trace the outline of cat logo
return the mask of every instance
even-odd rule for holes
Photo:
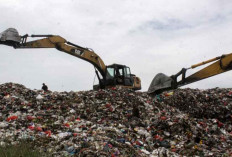
[[[72,49],[71,52],[75,54],[73,55],[78,55],[82,56],[83,55],[83,51],[76,49]]]

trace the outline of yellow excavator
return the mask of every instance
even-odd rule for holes
[[[13,28],[10,28],[0,34],[0,43],[5,45],[12,46],[17,49],[20,48],[55,48],[58,50],[74,56],[87,61],[94,65],[96,74],[99,81],[99,85],[95,85],[93,89],[102,89],[110,87],[119,86],[136,90],[141,90],[141,79],[130,73],[130,68],[124,65],[114,64],[106,66],[103,61],[95,52],[90,49],[82,47],[67,41],[63,38],[59,36],[55,35],[28,35],[20,36],[17,30]],[[223,73],[227,71],[232,70],[232,53],[214,58],[194,65],[188,68],[184,68],[176,74],[171,76],[168,76],[162,73],[157,74],[152,81],[148,90],[149,95],[155,95],[165,91],[171,90],[192,83]],[[212,62],[215,62],[210,65],[206,67],[187,77],[186,78],[186,74],[187,70],[195,68]],[[27,42],[28,37],[35,38],[43,38],[36,40]],[[181,76],[181,78],[178,82],[178,76]]]
[[[130,68],[127,66],[118,64],[114,64],[106,66],[102,59],[92,50],[72,43],[57,35],[31,35],[25,34],[27,35],[20,36],[17,30],[13,28],[9,28],[0,34],[0,43],[5,45],[14,47],[15,49],[24,48],[55,48],[58,50],[74,56],[84,60],[94,65],[95,71],[99,81],[99,85],[94,85],[93,89],[101,89],[113,87],[117,86],[121,86],[126,88],[130,88],[134,90],[141,90],[141,82],[140,78],[131,73]],[[28,37],[33,38],[43,38],[41,39],[35,40],[27,42]]]
[[[162,73],[157,74],[152,81],[148,90],[149,95],[154,95],[159,94],[165,91],[176,89],[179,87],[192,83],[211,77],[228,71],[232,69],[232,52],[231,54],[227,54],[217,57],[208,60],[197,64],[195,64],[188,68],[183,68],[181,71],[174,75],[170,76],[168,76]],[[190,69],[193,69],[211,62],[215,62],[187,77],[186,76],[186,71]],[[179,81],[178,80],[179,75],[181,77]]]

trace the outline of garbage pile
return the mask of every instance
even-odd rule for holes
[[[54,156],[110,156],[114,157],[129,156],[148,156],[152,157],[159,156],[232,156],[232,89],[222,89],[218,88],[206,90],[190,89],[178,89],[172,92],[164,93],[153,98],[148,96],[146,92],[137,92],[127,89],[114,88],[105,90],[94,91],[68,92],[46,92],[39,90],[31,90],[21,85],[12,83],[0,84],[0,146],[12,145],[16,145],[23,140],[29,141],[34,147]]]
[[[224,122],[229,121],[231,120],[232,98],[232,89],[228,89],[214,88],[215,89],[201,90],[195,89],[191,89],[181,90],[177,89],[172,97],[168,97],[171,99],[168,99],[164,100],[164,103],[167,103],[172,106],[179,108],[181,111],[186,112],[192,116],[198,118],[204,118],[202,117],[209,119],[209,118],[213,119],[214,118]]]

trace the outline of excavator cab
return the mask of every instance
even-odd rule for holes
[[[127,87],[128,85],[128,88],[133,87],[133,89],[137,90],[141,89],[141,82],[139,78],[132,74],[131,73],[130,68],[124,65],[117,64],[114,64],[107,66],[106,71],[107,69],[106,76],[105,86],[123,86]]]
[[[133,84],[133,78],[131,77],[130,68],[124,65],[114,64],[107,66],[106,81],[106,86],[112,85],[116,86],[114,85],[117,85],[132,86]]]
[[[135,90],[140,90],[141,88],[141,81],[139,77],[137,77],[133,74],[131,74],[130,68],[124,65],[117,64],[114,64],[106,66],[106,70],[104,78],[100,79],[99,81],[100,83],[96,85],[93,86],[94,91],[95,90],[113,87],[117,86],[121,86],[124,88],[129,88]]]

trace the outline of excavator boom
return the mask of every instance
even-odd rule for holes
[[[72,55],[79,58],[91,63],[92,64],[98,69],[103,77],[106,69],[106,66],[102,60],[95,52],[83,47],[79,46],[67,41],[63,38],[59,36],[55,35],[30,35],[32,36],[24,35],[26,36],[22,36],[22,42],[14,47],[15,48],[39,48],[55,48],[60,51],[62,51],[70,55]],[[36,38],[41,37],[45,37],[45,38],[28,42],[26,42],[28,37]]]
[[[82,59],[87,61],[94,65],[99,71],[102,75],[103,77],[106,69],[106,66],[102,60],[97,54],[90,50],[74,44],[65,40],[65,39],[59,36],[55,35],[33,35],[29,36],[29,35],[20,36],[17,30],[13,28],[10,28],[0,34],[0,44],[9,45],[7,46],[12,46],[17,49],[20,48],[55,48],[66,53]],[[31,38],[37,38],[42,37],[43,39],[36,40],[28,42],[27,41],[28,38]]]
[[[204,79],[220,74],[226,72],[230,70],[232,70],[232,54],[226,54],[228,55],[223,55],[220,57],[216,57],[217,59],[218,60],[214,63],[193,74],[189,76],[183,80],[177,83],[179,87],[182,86]]]
[[[227,71],[232,70],[232,53],[228,54],[217,57],[191,66],[190,68],[184,68],[179,72],[175,75],[173,75],[169,77],[166,75],[161,73],[156,75],[153,80],[148,90],[148,94],[155,95],[168,90],[175,89],[182,86],[199,81],[216,75],[223,73]],[[186,71],[190,69],[193,69],[211,62],[215,62],[210,65],[206,67],[187,77],[186,76]],[[177,78],[181,75],[182,76],[181,80],[177,82]]]

